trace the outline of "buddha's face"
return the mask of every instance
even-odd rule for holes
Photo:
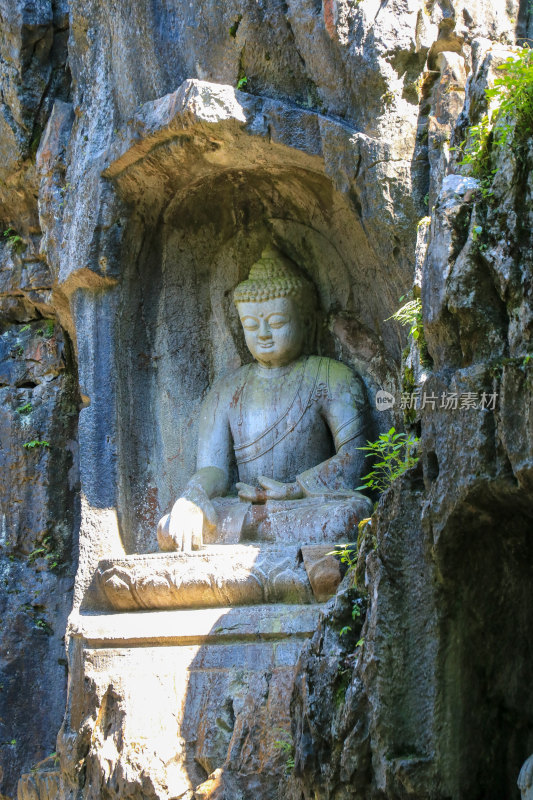
[[[284,297],[256,302],[239,302],[237,306],[244,333],[247,346],[254,358],[264,367],[271,368],[287,365],[299,357],[303,349],[305,334],[305,327],[298,307],[292,299]]]

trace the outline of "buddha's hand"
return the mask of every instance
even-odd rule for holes
[[[188,487],[182,496],[175,503],[170,513],[163,517],[158,524],[157,534],[159,546],[162,551],[181,551],[188,552],[202,548],[204,528],[208,530],[216,526],[217,522],[217,514],[208,496],[201,487]]]
[[[244,483],[237,483],[236,486],[238,493],[240,499],[254,503],[263,503],[269,499],[282,500],[299,499],[304,497],[304,493],[300,486],[297,482],[285,483],[263,476],[258,476],[258,482],[262,488],[258,488]]]

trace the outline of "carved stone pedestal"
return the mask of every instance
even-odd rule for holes
[[[168,553],[127,556],[121,559],[101,560],[84,604],[89,608],[127,610],[213,607],[282,602],[289,603],[306,603],[326,600],[334,594],[341,578],[339,563],[330,553],[336,545],[330,544],[298,546],[253,544],[247,545],[207,545],[200,551],[189,553]]]
[[[320,604],[292,605],[269,604],[246,607],[81,615],[71,642],[71,678],[69,706],[60,739],[62,762],[81,765],[84,771],[84,798],[95,800],[100,797],[171,798],[211,797],[209,786],[220,785],[220,773],[210,783],[194,792],[215,770],[223,768],[240,787],[243,797],[272,798],[286,769],[290,744],[289,709],[295,666],[304,643],[316,628]],[[70,774],[72,790],[81,776]]]
[[[61,762],[69,785],[64,787],[65,797],[176,800],[180,798],[275,798],[291,757],[289,709],[296,664],[306,640],[316,629],[322,601],[333,594],[341,577],[337,560],[329,554],[333,546],[218,545],[190,554],[173,553],[132,556],[100,562],[77,619],[71,620],[69,705],[60,737]]]

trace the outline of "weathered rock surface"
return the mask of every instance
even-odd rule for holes
[[[12,799],[20,773],[20,800],[66,797],[179,797],[184,762],[192,777],[181,794],[214,800],[272,796],[303,798],[516,798],[518,770],[532,751],[530,604],[532,455],[531,399],[531,190],[528,167],[503,157],[492,203],[484,204],[473,182],[459,177],[453,147],[484,110],[484,85],[516,36],[532,36],[531,8],[519,2],[292,0],[279,2],[118,3],[0,0],[0,233],[0,436],[3,606],[1,704],[2,795]],[[125,621],[106,653],[104,633],[93,630],[89,655],[82,653],[79,609],[99,561],[155,549],[155,524],[193,470],[196,415],[206,386],[245,358],[230,292],[269,240],[308,269],[319,290],[322,312],[320,349],[361,372],[371,401],[378,388],[401,391],[403,332],[388,319],[419,270],[431,371],[424,369],[426,393],[498,393],[495,409],[424,409],[415,416],[421,432],[422,471],[404,479],[380,504],[359,563],[359,583],[367,582],[368,611],[361,635],[344,593],[332,605],[300,660],[291,709],[294,747],[288,737],[290,682],[267,642],[246,678],[228,663],[231,686],[208,690],[221,707],[214,726],[198,726],[198,687],[183,695],[172,656],[185,644],[142,648]],[[62,640],[72,587],[72,544],[79,526],[79,568],[69,633],[72,685],[62,741],[61,770],[53,757],[31,774],[28,768],[52,752],[65,698]],[[150,677],[150,685],[122,683],[121,658]],[[81,520],[76,519],[78,396],[84,401],[79,421]],[[159,699],[152,716],[135,708],[135,697],[152,691]],[[373,420],[376,430],[403,423],[397,409]],[[183,697],[190,727],[178,730]],[[158,685],[155,652],[165,662]],[[284,734],[268,729],[277,714]],[[156,751],[142,736],[155,730]],[[174,735],[159,734],[162,719]]]
[[[315,629],[321,606],[295,606],[271,605],[237,608],[147,612],[80,617],[70,643],[71,684],[66,716],[59,740],[64,796],[131,798],[188,798],[208,796],[218,778],[205,779],[219,768],[228,774],[219,779],[229,787],[237,786],[245,798],[258,791],[265,797],[276,798],[277,785],[284,774],[287,755],[281,744],[290,742],[289,704],[295,664],[304,642]]]
[[[531,206],[529,174],[531,157],[519,167],[511,154],[502,150],[492,198],[482,195],[475,180],[452,174],[444,178],[436,201],[421,279],[426,340],[434,368],[425,370],[421,390],[428,399],[416,415],[421,434],[421,468],[397,483],[381,500],[371,526],[375,547],[362,546],[357,572],[359,582],[367,585],[369,609],[363,631],[364,645],[349,680],[344,719],[353,708],[357,713],[340,735],[332,735],[340,715],[335,711],[324,719],[324,709],[330,708],[329,681],[318,682],[315,655],[302,656],[296,685],[313,686],[312,704],[300,690],[293,697],[296,767],[291,789],[293,798],[385,797],[484,798],[518,797],[516,779],[533,743],[533,708],[527,688],[531,681],[528,635],[532,620],[527,577],[533,558],[531,534],[532,519],[531,338],[531,266],[530,229],[521,228]],[[505,51],[490,52],[486,42],[471,78],[471,96],[480,95],[491,63],[502,63]],[[345,768],[345,751],[356,740],[348,762],[367,773],[360,791]],[[521,773],[520,790],[527,791],[527,763]],[[470,102],[471,122],[484,111]],[[457,398],[457,404],[442,403],[442,396]]]
[[[1,630],[0,691],[0,732],[3,787],[15,787],[21,771],[55,751],[56,726],[62,718],[66,684],[66,660],[64,648],[64,634],[74,576],[72,571],[73,539],[77,517],[75,494],[77,487],[77,451],[76,434],[78,407],[77,384],[72,352],[53,319],[35,320],[36,311],[27,314],[32,321],[23,325],[5,323],[0,338],[0,509],[0,564],[2,588],[0,599]],[[33,278],[38,291],[47,281],[30,266],[24,266],[20,285],[26,290]]]

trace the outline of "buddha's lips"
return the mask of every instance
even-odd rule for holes
[[[275,343],[271,342],[269,343],[261,343],[260,346],[263,349],[269,349],[273,347]]]

